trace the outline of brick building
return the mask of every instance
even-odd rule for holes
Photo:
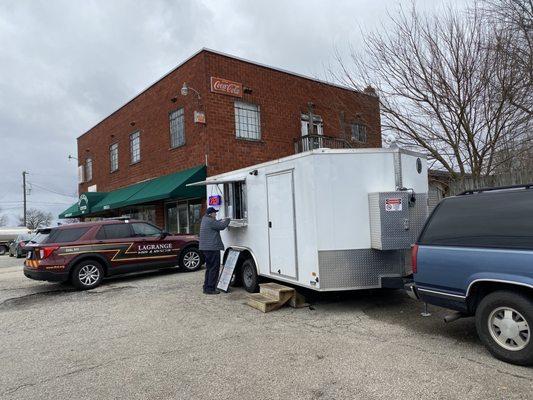
[[[80,201],[62,213],[59,218],[116,216],[126,214],[151,221],[171,232],[197,232],[202,209],[205,205],[205,189],[189,187],[185,184],[213,175],[319,147],[339,148],[354,147],[381,147],[379,104],[372,87],[360,92],[203,48],[78,138],[79,180]]]

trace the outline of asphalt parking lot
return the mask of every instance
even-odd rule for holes
[[[385,291],[311,297],[312,307],[301,309],[285,308],[265,315],[245,305],[246,293],[240,289],[217,296],[206,296],[201,293],[202,271],[191,273],[160,271],[111,279],[93,291],[77,292],[64,285],[32,281],[22,275],[22,261],[2,255],[0,264],[0,399],[237,399],[390,399],[413,398],[436,399],[533,399],[533,369],[506,364],[491,357],[477,339],[473,319],[465,319],[446,325],[441,321],[445,311],[431,306],[432,317],[420,317],[421,305],[399,291]]]

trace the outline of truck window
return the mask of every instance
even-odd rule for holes
[[[46,243],[65,243],[77,241],[79,239],[89,230],[89,227],[77,227],[79,228],[57,229],[52,229],[47,239],[46,238]]]
[[[448,245],[455,246],[533,249],[533,190],[516,190],[460,196],[447,199],[440,204],[430,219],[420,238],[420,244],[431,245]]]
[[[247,219],[246,185],[245,182],[232,182],[224,184],[224,199],[225,215],[230,218],[238,220],[243,219]]]

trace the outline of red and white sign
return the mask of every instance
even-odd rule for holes
[[[211,77],[211,92],[229,95],[231,96],[238,97],[242,98],[243,94],[243,88],[242,83],[235,82],[220,78],[215,77]]]
[[[205,124],[206,123],[206,119],[205,114],[203,111],[194,111],[194,122],[197,123]]]
[[[402,211],[402,199],[400,198],[389,198],[385,199],[385,211]]]

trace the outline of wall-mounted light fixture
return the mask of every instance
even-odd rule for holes
[[[191,87],[185,82],[184,82],[182,87],[181,90],[181,94],[182,96],[186,96],[189,94],[189,90],[190,91],[194,92],[197,96],[198,100],[201,100],[201,97],[199,92],[195,89]]]

